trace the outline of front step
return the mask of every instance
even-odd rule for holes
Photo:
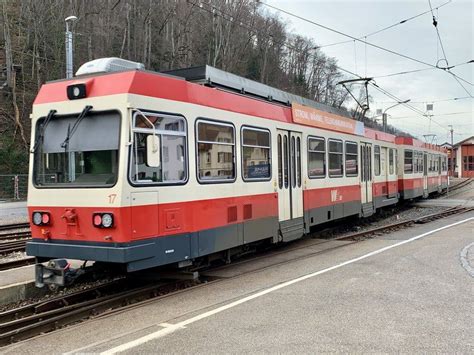
[[[375,211],[374,210],[373,203],[371,202],[367,203],[363,203],[362,206],[362,217],[368,217],[374,214]]]
[[[296,218],[291,220],[283,221],[279,222],[280,227],[281,241],[286,242],[300,238],[304,235],[304,220],[301,216],[301,218]]]

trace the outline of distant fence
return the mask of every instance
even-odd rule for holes
[[[22,200],[26,199],[27,195],[28,179],[28,174],[12,174],[4,175],[0,174],[0,200]]]

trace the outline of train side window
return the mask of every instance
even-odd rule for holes
[[[357,143],[355,142],[346,142],[345,145],[345,162],[346,176],[358,176],[358,153],[357,155],[358,150]]]
[[[326,154],[325,139],[321,137],[308,137],[308,178],[318,178],[325,177],[326,173]]]
[[[277,140],[278,162],[278,183],[279,189],[282,189],[283,185],[283,180],[282,161],[282,141],[281,134],[278,134]]]
[[[186,122],[183,117],[175,115],[145,112],[134,112],[132,129],[133,135],[133,142],[130,163],[130,182],[137,184],[174,184],[185,183],[187,179],[186,132]],[[157,166],[151,166],[147,165],[147,151],[148,137],[152,135],[156,135],[160,152]],[[177,154],[172,154],[169,152],[177,152]]]
[[[297,137],[296,151],[297,167],[297,172],[296,170],[297,178],[297,186],[300,187],[301,187],[301,180],[302,182],[301,175],[301,142],[300,137]]]
[[[295,137],[293,136],[292,135],[291,140],[290,154],[291,160],[291,172],[290,170],[291,178],[291,184],[294,189],[296,186],[296,150]]]
[[[404,153],[404,172],[405,174],[409,174],[413,173],[413,151],[411,150],[405,150]]]
[[[285,188],[288,188],[289,184],[288,183],[288,177],[289,179],[288,172],[289,165],[288,152],[288,138],[286,134],[285,133],[283,141],[283,145],[284,165],[284,182]]]
[[[398,175],[398,163],[399,165],[398,158],[398,151],[396,148],[394,151],[395,170],[395,174]]]
[[[375,176],[380,176],[381,172],[381,159],[380,146],[376,145],[374,147],[374,172]]]
[[[330,139],[328,142],[329,164],[329,177],[343,177],[343,144],[342,140],[338,140]]]
[[[196,124],[197,126],[197,150],[198,180],[205,183],[210,182],[230,182],[234,181],[236,176],[235,155],[235,130],[233,125],[227,123],[212,121],[198,120]]]
[[[389,151],[389,174],[392,175],[394,174],[394,149],[390,148]]]
[[[242,160],[242,176],[244,181],[256,181],[269,180],[271,176],[271,169],[270,158],[271,154],[270,149],[270,131],[263,129],[243,126],[241,130]]]

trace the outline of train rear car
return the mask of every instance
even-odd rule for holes
[[[398,175],[398,181],[401,198],[405,200],[421,197],[427,197],[434,192],[440,192],[447,187],[448,182],[447,171],[447,153],[441,148],[435,145],[425,143],[410,137],[397,137],[396,142],[398,146],[399,164],[401,168]]]

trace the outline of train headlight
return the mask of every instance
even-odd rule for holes
[[[41,225],[42,221],[42,216],[40,212],[34,212],[33,215],[33,224],[36,225]]]
[[[93,225],[98,228],[109,228],[113,227],[114,221],[113,214],[111,213],[95,213],[93,216]]]
[[[78,84],[76,84],[67,86],[67,96],[69,100],[81,99],[86,97],[87,93],[86,84],[82,83]]]
[[[33,224],[37,226],[46,225],[48,225],[49,224],[51,220],[50,215],[48,212],[41,212],[37,211],[33,213],[32,218]]]
[[[110,228],[113,224],[113,218],[111,214],[106,213],[102,215],[102,226],[105,228]]]

